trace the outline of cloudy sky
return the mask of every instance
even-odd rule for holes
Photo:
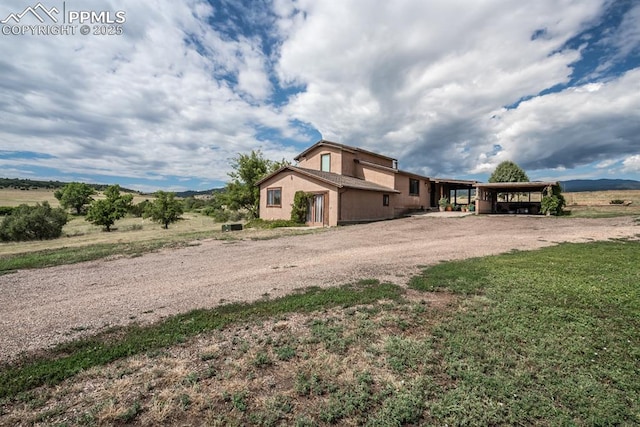
[[[112,21],[118,11],[125,12],[120,35],[82,35],[78,24],[74,34],[49,35],[13,34],[28,24],[39,24],[31,13],[2,24],[0,66],[0,176],[119,184],[144,191],[202,189],[223,186],[233,157],[259,148],[270,160],[290,159],[321,138],[364,148],[398,158],[400,168],[429,176],[486,179],[500,161],[513,160],[526,170],[531,179],[615,178],[640,179],[640,0],[248,0],[182,1],[158,0],[120,1],[40,0],[61,25],[71,11],[109,12]],[[37,1],[2,0],[0,21],[37,5]]]

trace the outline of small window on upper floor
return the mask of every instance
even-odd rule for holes
[[[329,172],[331,171],[330,158],[330,154],[322,154],[321,157],[321,171]]]
[[[410,178],[409,181],[409,194],[412,195],[419,195],[419,180]]]

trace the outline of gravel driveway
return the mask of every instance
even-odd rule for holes
[[[500,253],[514,249],[527,250],[567,241],[575,242],[637,236],[640,228],[632,218],[588,219],[500,216],[473,216],[457,218],[426,216],[335,228],[315,234],[256,241],[201,241],[199,245],[147,254],[139,257],[102,260],[42,269],[21,271],[0,277],[0,361],[11,360],[21,353],[40,349],[85,335],[93,334],[108,326],[123,325],[133,322],[151,322],[172,314],[233,301],[253,301],[267,294],[272,297],[282,296],[294,289],[310,286],[324,287],[344,284],[363,278],[373,278],[404,285],[419,266],[450,260]]]

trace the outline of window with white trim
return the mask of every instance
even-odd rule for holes
[[[330,154],[322,154],[321,157],[321,171],[329,172],[331,171],[330,160]]]

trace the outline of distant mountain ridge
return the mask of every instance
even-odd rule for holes
[[[178,197],[183,198],[199,196],[209,196],[215,193],[219,193],[224,191],[224,188],[213,188],[215,189],[204,190],[198,191],[190,190],[178,192],[175,193],[177,198]]]
[[[568,192],[606,191],[609,190],[640,190],[640,181],[620,179],[596,179],[594,180],[569,180],[560,182],[562,187],[563,191]]]

